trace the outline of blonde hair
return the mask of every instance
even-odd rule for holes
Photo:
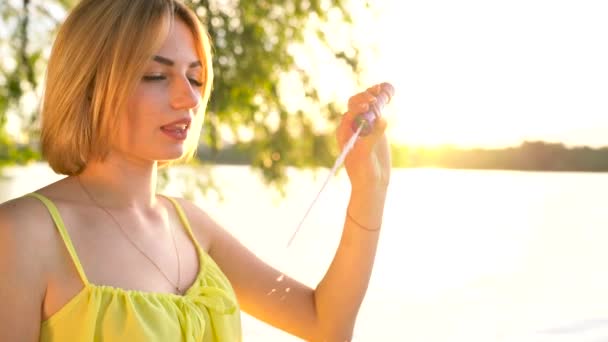
[[[194,12],[177,0],[82,0],[72,11],[61,27],[54,43],[48,65],[41,114],[42,121],[41,134],[42,153],[53,170],[59,174],[76,175],[82,172],[89,160],[96,159],[102,160],[108,155],[118,119],[118,114],[125,108],[128,98],[140,81],[146,64],[162,44],[176,18],[184,22],[192,32],[197,53],[203,65],[201,75],[204,85],[201,89],[201,105],[192,125],[193,134],[188,136],[184,155],[178,161],[189,160],[196,151],[204,115],[212,84],[211,43],[207,33]],[[173,161],[160,161],[161,166]]]

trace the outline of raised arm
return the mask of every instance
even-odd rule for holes
[[[242,309],[257,318],[285,331],[308,341],[342,342],[351,340],[356,317],[368,286],[376,251],[390,171],[390,152],[384,132],[387,122],[382,118],[378,118],[372,133],[359,139],[345,161],[345,165],[351,182],[352,190],[339,246],[328,271],[315,289],[309,287],[281,273],[258,258],[202,211],[191,204],[184,204],[200,238],[211,240],[209,253],[229,279],[235,291]],[[338,141],[342,147],[352,134],[351,124],[355,116],[369,109],[380,89],[375,87],[352,97],[349,102],[349,110],[344,116],[337,132]]]
[[[387,124],[384,118],[378,117],[370,135],[358,139],[354,147],[345,159],[345,165],[351,184],[351,195],[347,210],[341,240],[334,258],[326,274],[315,290],[315,305],[320,326],[323,331],[329,331],[330,341],[345,341],[351,339],[357,314],[367,289],[373,266],[382,220],[387,187],[389,182],[391,165],[389,145],[384,132]],[[352,135],[352,123],[357,115],[366,112],[374,107],[375,98],[383,89],[378,85],[352,97],[348,104],[348,111],[343,117],[337,132],[338,142],[342,148]]]

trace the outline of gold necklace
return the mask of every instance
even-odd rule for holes
[[[178,275],[177,284],[170,280],[169,278],[155,262],[131,239],[116,218],[112,215],[110,211],[98,203],[89,192],[85,187],[80,178],[80,176],[76,176],[78,182],[83,190],[87,195],[92,202],[100,209],[107,213],[117,226],[125,237],[136,249],[154,265],[163,276],[175,289],[179,294],[183,294],[184,290],[179,285],[181,281],[180,278],[181,272],[180,259],[175,239],[174,229],[170,229],[177,260]]]

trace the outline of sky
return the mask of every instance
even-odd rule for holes
[[[431,0],[409,1],[385,0],[376,2],[376,19],[360,25],[364,34],[377,45],[377,52],[369,61],[365,77],[368,83],[389,81],[396,87],[396,95],[385,111],[389,122],[389,135],[394,142],[416,145],[452,144],[457,146],[496,148],[519,145],[524,140],[539,140],[564,143],[568,146],[608,146],[608,19],[608,0],[512,0],[508,1],[484,0]]]

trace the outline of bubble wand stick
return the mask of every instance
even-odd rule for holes
[[[394,88],[388,83],[382,83],[380,86],[381,90],[379,95],[376,96],[376,102],[372,104],[372,108],[368,111],[359,115],[353,120],[352,127],[354,133],[344,146],[342,151],[336,160],[328,176],[304,215],[288,242],[286,247],[289,247],[295,238],[305,220],[324,189],[333,175],[337,172],[337,170],[343,163],[347,155],[354,146],[357,139],[361,136],[366,136],[372,132],[376,120],[380,115],[381,111],[386,103],[388,103],[394,94]]]

